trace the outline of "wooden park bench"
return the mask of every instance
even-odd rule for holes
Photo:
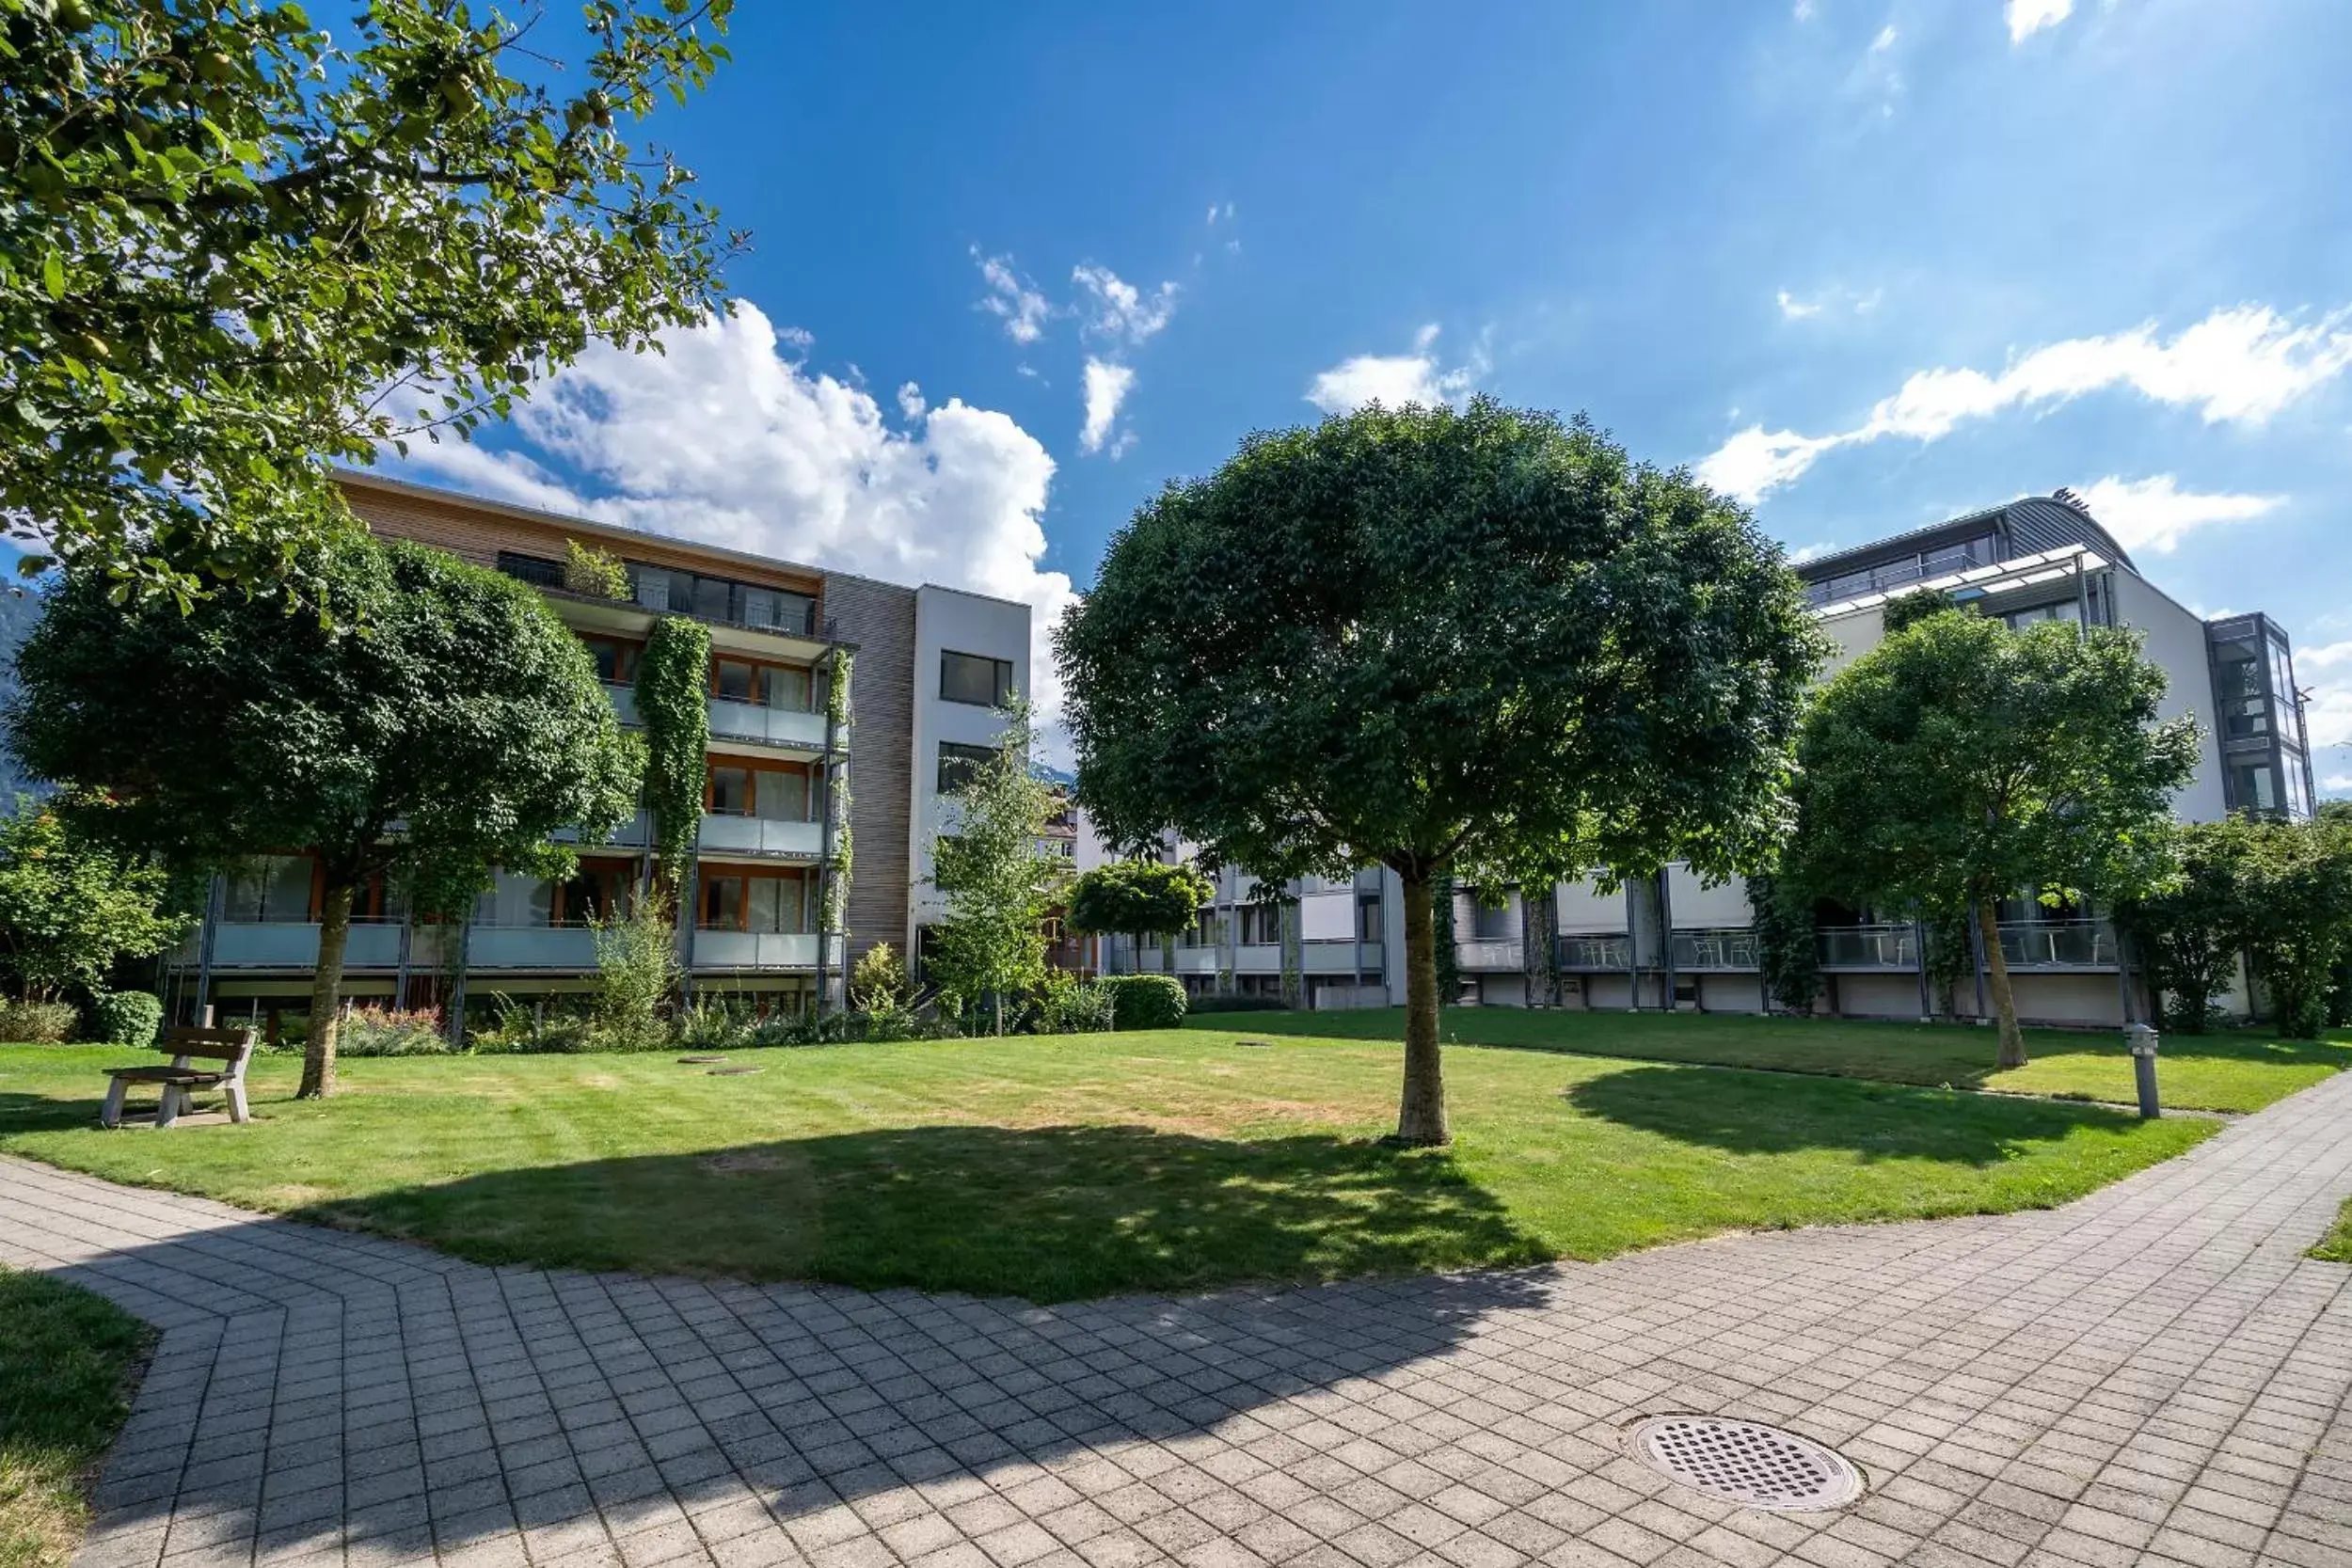
[[[137,1065],[106,1069],[111,1081],[101,1114],[102,1126],[112,1129],[121,1124],[125,1093],[132,1084],[160,1085],[160,1101],[153,1124],[159,1129],[172,1127],[187,1105],[194,1089],[219,1088],[227,1099],[230,1120],[242,1124],[250,1120],[244,1077],[256,1044],[255,1032],[250,1028],[176,1028],[166,1031],[155,1048],[172,1057],[167,1065]],[[209,1065],[193,1065],[198,1058]]]

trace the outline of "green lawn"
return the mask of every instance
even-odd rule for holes
[[[147,1332],[136,1321],[100,1297],[39,1275],[0,1269],[0,1568],[66,1568],[87,1524],[87,1492],[101,1457],[128,1415],[128,1383],[146,1345]]]
[[[413,1058],[344,1063],[345,1094],[325,1104],[292,1101],[298,1063],[269,1057],[255,1066],[256,1124],[106,1133],[94,1126],[104,1048],[0,1049],[0,1148],[82,1170],[428,1242],[476,1259],[952,1289],[1047,1300],[1255,1279],[1305,1280],[1587,1258],[1726,1230],[2010,1210],[2064,1201],[2193,1145],[2217,1124],[2190,1118],[2145,1124],[2108,1110],[1829,1077],[1799,1077],[1512,1050],[1450,1048],[1445,1058],[1458,1143],[1448,1152],[1400,1152],[1376,1141],[1393,1123],[1400,1054],[1392,1043],[1274,1037],[1256,1019],[1247,1034],[1197,1030],[739,1053],[756,1076],[716,1078],[663,1056]]]
[[[2126,1103],[2136,1102],[2132,1065],[2119,1033],[2027,1030],[2028,1066],[1994,1072],[1995,1042],[1990,1030],[1961,1026],[1695,1014],[1626,1013],[1476,1007],[1446,1010],[1440,1026],[1447,1041],[1665,1061],[1703,1063]],[[2200,1036],[2169,1033],[2161,1039],[2158,1072],[2162,1103],[2185,1109],[2250,1113],[2352,1066],[2352,1031],[2335,1031],[2320,1041],[2287,1040],[2257,1029],[2238,1029]],[[1404,1010],[1391,1008],[1312,1013],[1207,1014],[1190,1026],[1274,1036],[1401,1040]]]

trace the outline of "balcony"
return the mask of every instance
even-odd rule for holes
[[[1672,932],[1671,948],[1673,966],[1678,972],[1721,971],[1755,971],[1759,965],[1756,934],[1748,928],[1703,928]]]
[[[1368,976],[1378,976],[1382,970],[1382,944],[1375,941],[1359,942],[1346,939],[1308,941],[1302,943],[1302,973],[1316,975],[1352,975],[1357,973],[1359,954],[1362,973]]]
[[[642,810],[602,843],[603,847],[632,848],[644,848],[651,844],[652,829],[649,815]],[[582,843],[576,829],[564,828],[550,835],[552,842],[577,845]]]
[[[692,966],[695,971],[813,971],[818,963],[819,937],[814,933],[750,932],[722,929],[696,929],[692,937]],[[843,958],[843,939],[836,933],[827,939],[829,966],[838,969]]]
[[[1920,963],[1915,930],[1911,925],[1880,925],[1824,927],[1816,932],[1820,966],[1825,969],[1915,971]]]
[[[1560,968],[1565,972],[1623,972],[1632,967],[1630,937],[1625,933],[1564,935],[1560,940]]]
[[[467,935],[467,963],[469,971],[505,969],[546,969],[580,973],[596,969],[594,932],[584,927],[506,927],[477,925]]]
[[[1459,971],[1476,973],[1518,973],[1524,971],[1524,950],[1522,942],[1512,940],[1486,940],[1456,942],[1456,966]]]
[[[739,701],[713,698],[708,705],[709,732],[714,740],[739,741],[821,753],[826,745],[827,719],[823,713],[770,707]]]
[[[703,816],[697,839],[697,848],[705,853],[785,858],[814,861],[821,854],[821,824],[812,821],[782,820],[707,813]]]
[[[312,968],[317,957],[319,926],[310,922],[223,922],[215,928],[213,962],[216,968]],[[399,964],[401,927],[398,923],[353,923],[349,928],[344,959],[347,969],[393,969]]]
[[[2010,969],[2056,970],[2075,969],[2116,969],[2120,959],[2113,927],[2105,921],[2086,921],[2002,923],[1997,929],[2002,954]]]
[[[1172,973],[1180,974],[1213,974],[1217,972],[1220,955],[1218,949],[1212,947],[1179,947],[1174,950],[1175,965]]]

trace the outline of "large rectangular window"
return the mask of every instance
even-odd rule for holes
[[[239,923],[306,923],[313,918],[312,901],[313,863],[309,856],[260,856],[240,868],[228,881],[223,910],[224,920]]]
[[[501,871],[496,875],[492,890],[478,895],[473,923],[478,926],[499,927],[545,927],[554,924],[556,887],[552,881]]]
[[[752,792],[752,815],[764,819],[777,821],[807,821],[810,817],[810,779],[803,769],[762,769],[755,770]]]
[[[1013,665],[1008,660],[946,650],[942,656],[941,698],[946,701],[994,707],[1004,707],[1011,696]]]
[[[749,816],[752,809],[752,770],[744,766],[713,766],[710,770],[707,809],[716,815]]]
[[[1238,922],[1238,944],[1243,945],[1277,945],[1281,942],[1280,906],[1273,903],[1242,905],[1235,912]]]
[[[993,748],[943,741],[939,748],[936,783],[937,791],[942,795],[952,794],[963,788],[977,774],[979,768],[994,760],[997,754]]]
[[[707,870],[702,876],[701,896],[697,905],[697,926],[704,929],[748,931],[762,934],[799,934],[810,931],[814,879],[798,871],[776,874]]]
[[[638,655],[641,651],[638,644],[608,637],[588,637],[581,640],[595,661],[598,680],[608,685],[633,685]]]
[[[658,611],[687,614],[702,619],[776,631],[795,636],[815,635],[816,600],[807,595],[777,589],[757,587],[717,577],[630,562],[634,600],[643,607]]]
[[[721,700],[799,712],[812,711],[810,672],[804,668],[769,664],[723,656],[713,660],[711,694]]]

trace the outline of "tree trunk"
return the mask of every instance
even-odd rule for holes
[[[339,1031],[342,975],[355,890],[348,884],[329,884],[324,894],[303,1071],[297,1098],[325,1098],[335,1091],[335,1049]]]
[[[1998,1023],[1999,1041],[1997,1067],[2003,1069],[2026,1066],[2027,1057],[2017,1017],[2011,979],[1999,939],[1995,902],[1989,898],[1978,900],[1976,913],[1984,950],[1989,985]]]
[[[1411,1147],[1443,1146],[1449,1142],[1438,1034],[1438,1004],[1431,882],[1425,877],[1403,879],[1404,917],[1406,944],[1406,1007],[1404,1078],[1396,1141]]]

